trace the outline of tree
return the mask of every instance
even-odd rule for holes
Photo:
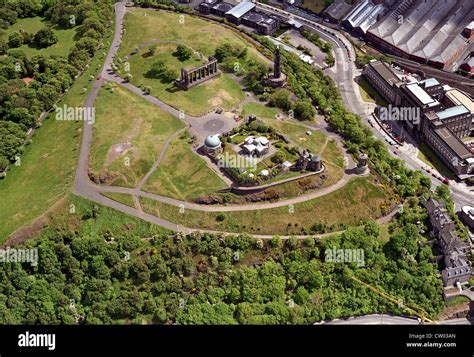
[[[162,82],[169,83],[173,81],[178,77],[178,74],[174,69],[166,68],[161,75]]]
[[[153,56],[155,54],[157,47],[157,46],[158,45],[154,44],[150,46],[147,53],[149,56]]]
[[[158,60],[154,62],[151,68],[148,72],[147,74],[157,78],[161,76],[166,69],[166,66],[163,60]]]
[[[316,113],[316,112],[313,106],[310,101],[306,100],[298,100],[295,105],[294,112],[295,116],[297,119],[306,120],[313,120]]]
[[[287,111],[291,109],[291,103],[290,96],[291,94],[288,90],[284,89],[279,89],[272,94],[269,99],[269,105],[274,106]]]
[[[177,46],[177,51],[176,49],[175,56],[181,61],[185,61],[189,59],[193,54],[193,53],[192,49],[185,45],[181,45],[181,44]]]
[[[23,37],[19,32],[15,31],[13,32],[11,32],[8,38],[8,46],[11,48],[15,48],[20,47],[23,43]]]
[[[42,47],[40,48],[48,47],[54,44],[58,41],[58,39],[56,35],[51,28],[45,28],[41,29],[37,32],[36,33],[34,37],[34,40],[37,46]]]

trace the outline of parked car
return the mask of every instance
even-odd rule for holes
[[[445,177],[442,181],[444,184],[449,185],[449,180],[446,178]]]

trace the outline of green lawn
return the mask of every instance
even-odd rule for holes
[[[190,115],[201,115],[214,107],[219,106],[225,109],[233,108],[244,98],[244,94],[239,85],[229,75],[225,74],[185,91],[172,92],[172,83],[163,83],[158,79],[150,77],[146,74],[157,59],[163,60],[168,67],[176,70],[201,63],[202,59],[198,61],[193,59],[181,63],[173,54],[178,44],[185,44],[205,57],[213,55],[217,46],[226,42],[247,47],[249,57],[264,61],[264,57],[238,33],[217,24],[187,15],[161,11],[137,9],[127,13],[125,17],[125,32],[118,56],[124,58],[135,50],[136,46],[145,46],[136,54],[129,58],[130,72],[133,76],[132,82],[137,86],[148,85],[152,87],[152,94],[179,109],[183,110]],[[154,56],[147,56],[148,48],[151,43],[157,43],[157,49]]]
[[[379,106],[386,107],[388,104],[386,100],[377,92],[365,78],[361,77],[360,77],[357,83],[359,86],[360,91],[362,98],[365,102],[374,103],[378,105]]]
[[[451,171],[437,155],[424,143],[420,143],[418,146],[419,151],[418,152],[418,158],[427,164],[434,168],[443,176],[449,179],[455,178],[454,177]]]
[[[100,194],[115,201],[131,207],[135,208],[135,204],[132,196],[127,194],[111,192],[103,192]]]
[[[81,138],[82,122],[65,121],[55,121],[53,112],[45,121],[43,125],[33,136],[33,143],[27,147],[21,158],[21,166],[12,166],[6,179],[0,181],[0,235],[0,242],[5,240],[13,231],[31,222],[46,211],[56,202],[67,194],[73,185]],[[89,77],[95,78],[101,67],[104,57],[99,51],[89,67],[75,82],[67,94],[58,105],[82,106],[93,83]],[[110,36],[105,42],[107,49],[110,42]]]
[[[170,197],[186,200],[192,200],[202,195],[208,194],[227,187],[225,182],[213,171],[207,165],[205,161],[192,151],[188,135],[184,134],[177,138],[175,138],[171,143],[162,161],[155,171],[150,177],[143,187],[143,190]]]
[[[23,45],[19,47],[29,58],[36,55],[52,56],[53,55],[63,56],[67,57],[71,48],[77,39],[77,28],[67,29],[63,29],[56,26],[52,28],[58,38],[58,42],[55,44],[46,48],[39,48],[29,45]],[[33,17],[31,18],[21,18],[13,25],[8,28],[5,32],[3,39],[7,40],[9,33],[22,29],[33,34],[45,27],[49,27],[50,23],[46,20],[40,17]]]
[[[69,195],[65,201],[63,206],[59,207],[50,216],[51,223],[49,225],[67,232],[82,232],[83,235],[96,236],[106,233],[115,238],[131,236],[150,237],[156,234],[170,233],[169,231],[162,227],[118,211],[114,209],[97,204],[83,198],[73,195]],[[71,203],[75,208],[75,212],[70,214]],[[95,218],[91,219],[93,210],[96,211]]]
[[[184,123],[175,117],[137,95],[120,86],[115,86],[113,92],[109,89],[109,83],[100,90],[95,104],[96,114],[90,160],[92,172],[97,175],[106,175],[110,177],[107,183],[120,186],[135,187],[156,161],[166,139],[180,129],[184,127]],[[132,145],[128,150],[121,153],[115,151],[117,145],[128,143]]]
[[[324,10],[327,5],[328,1],[329,0],[303,0],[303,3],[299,6],[301,7],[310,10],[315,13],[318,14]]]
[[[281,113],[281,110],[277,108],[271,107],[266,106],[258,103],[247,103],[243,105],[242,116],[246,117],[250,115],[254,115],[259,118],[270,118],[270,119],[274,118],[277,114]]]
[[[295,205],[291,214],[291,207],[246,211],[223,212],[224,219],[220,221],[223,215],[218,212],[206,212],[187,210],[181,213],[180,208],[144,198],[140,199],[144,211],[162,218],[188,227],[195,228],[222,230],[239,233],[270,234],[301,234],[302,229],[309,229],[316,223],[324,223],[329,226],[335,224],[356,224],[362,219],[376,218],[389,211],[391,204],[386,193],[379,186],[375,185],[370,178],[357,178],[352,180],[341,189],[321,197]]]

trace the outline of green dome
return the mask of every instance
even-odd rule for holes
[[[221,142],[218,136],[216,135],[210,135],[206,138],[205,142],[205,146],[209,148],[216,148],[220,146],[221,144]]]

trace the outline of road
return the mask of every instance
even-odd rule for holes
[[[337,319],[321,323],[321,324],[338,325],[419,325],[420,321],[416,319],[408,317],[393,316],[389,315],[379,314],[375,314],[371,315],[368,315],[356,317],[350,317],[346,319]],[[474,324],[474,322],[466,318],[456,318],[458,319],[453,319],[441,321],[437,321],[436,324],[443,325],[470,325]]]

